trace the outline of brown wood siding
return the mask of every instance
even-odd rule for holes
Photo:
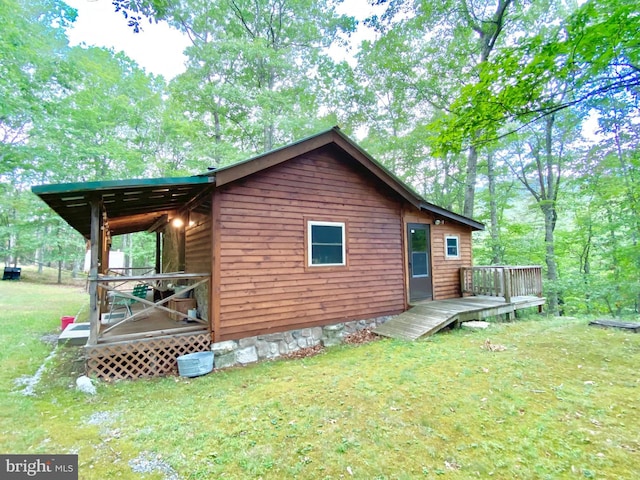
[[[211,273],[211,259],[212,251],[211,228],[211,220],[210,216],[198,215],[192,215],[192,219],[194,225],[186,227],[185,238],[186,243],[185,262],[185,271],[193,273]]]
[[[456,298],[461,297],[460,274],[460,267],[472,265],[471,229],[469,227],[460,225],[448,221],[441,225],[433,225],[431,229],[432,249],[432,258],[434,278],[434,300],[441,300],[449,298]],[[445,251],[445,238],[450,235],[454,235],[459,237],[459,248],[460,258],[446,258]]]
[[[220,283],[219,304],[220,326],[215,335],[216,341],[399,313],[405,309],[402,240],[401,201],[372,175],[350,160],[339,161],[327,150],[319,150],[271,168],[219,189],[217,199],[220,210]],[[347,267],[306,267],[305,262],[305,233],[307,220],[346,222]]]

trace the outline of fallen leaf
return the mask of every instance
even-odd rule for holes
[[[454,461],[448,462],[450,461],[445,461],[445,466],[447,469],[454,470],[458,470],[461,468],[459,464],[458,464]]]
[[[482,348],[493,352],[506,350],[506,348],[504,345],[496,344],[492,344],[489,339],[486,339],[484,343]]]

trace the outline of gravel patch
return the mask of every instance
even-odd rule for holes
[[[179,480],[179,477],[177,473],[170,465],[163,461],[161,455],[156,455],[149,452],[142,452],[139,456],[129,461],[129,465],[134,473],[149,473],[158,472],[164,475],[165,480]]]

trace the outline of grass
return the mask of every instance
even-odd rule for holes
[[[58,271],[57,267],[42,266],[40,272],[36,265],[18,265],[21,269],[21,282],[44,284],[49,284],[53,285],[58,283]],[[75,278],[72,276],[72,272],[68,270],[63,270],[61,273],[61,284],[67,286],[72,286],[85,287],[87,280],[87,274],[83,272],[79,272]],[[1,268],[8,265],[3,264]]]
[[[533,479],[584,478],[632,479],[640,469],[640,372],[640,334],[588,327],[585,319],[540,319],[493,325],[489,332],[457,330],[414,343],[384,340],[365,345],[334,347],[319,356],[295,361],[275,361],[219,372],[195,379],[167,378],[98,385],[98,395],[89,398],[72,388],[78,369],[73,348],[61,350],[52,360],[34,396],[23,396],[14,380],[24,375],[32,375],[53,349],[39,340],[44,333],[55,331],[61,315],[74,314],[87,299],[78,290],[10,282],[0,288],[1,355],[3,368],[0,374],[0,451],[27,453],[75,453],[79,454],[80,478],[178,478],[191,479],[226,478],[401,479],[432,478],[460,479],[477,478]],[[507,349],[493,352],[482,347],[486,339]],[[157,468],[147,475],[133,472],[142,463]]]

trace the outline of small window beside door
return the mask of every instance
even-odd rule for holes
[[[346,266],[346,235],[345,222],[331,222],[307,221],[307,255],[309,267],[322,266]]]
[[[459,237],[457,236],[445,236],[445,257],[448,259],[456,259],[460,258],[460,254]]]

